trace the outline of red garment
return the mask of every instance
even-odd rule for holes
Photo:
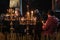
[[[57,27],[58,22],[56,18],[54,17],[48,17],[47,21],[46,22],[42,27],[44,31],[43,34],[47,35],[48,34],[49,35],[54,33],[54,29],[53,28]]]

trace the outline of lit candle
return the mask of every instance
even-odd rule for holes
[[[33,16],[33,11],[31,11],[31,19]]]
[[[29,12],[27,12],[27,16],[29,16]]]
[[[22,17],[21,19],[22,23],[24,21],[24,17]]]
[[[27,19],[31,18],[30,17],[30,13],[28,11],[27,13]]]
[[[30,12],[33,14],[33,11]]]
[[[15,15],[18,16],[18,11],[15,11]]]

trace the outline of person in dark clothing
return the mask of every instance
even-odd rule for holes
[[[37,40],[37,38],[38,36],[38,40],[42,40],[41,39],[41,35],[42,27],[41,15],[38,14],[40,14],[38,9],[35,10],[35,11],[37,19],[36,21],[38,22],[36,22],[35,33],[34,40]]]

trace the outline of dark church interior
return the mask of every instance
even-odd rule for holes
[[[55,6],[59,4],[55,3],[56,0],[55,1],[53,0],[0,0],[0,40],[60,40],[60,10],[57,10]],[[52,16],[51,14],[52,12]]]

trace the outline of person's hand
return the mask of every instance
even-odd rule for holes
[[[42,29],[45,30],[46,26],[45,27],[46,23],[43,22],[45,21],[42,21],[43,24]]]
[[[45,24],[43,20],[42,23],[43,24]]]
[[[42,27],[43,30],[46,30],[46,26],[44,24]]]

